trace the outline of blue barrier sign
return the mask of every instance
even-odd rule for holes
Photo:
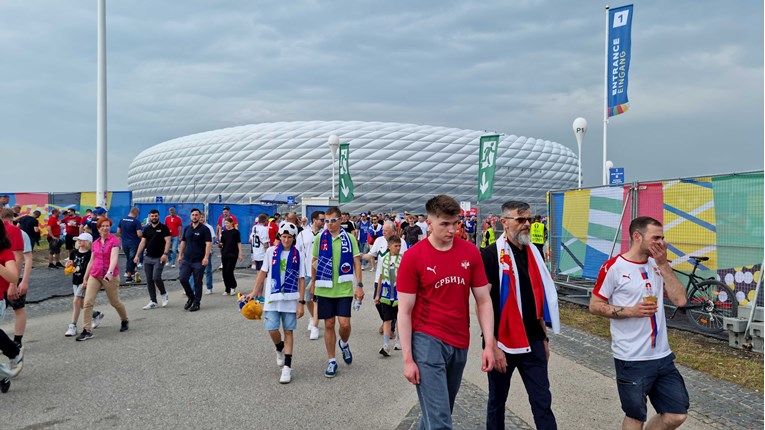
[[[163,197],[161,196],[156,196],[155,199],[155,203],[163,203]]]
[[[609,168],[609,185],[619,185],[624,184],[624,170],[623,166],[618,168]]]

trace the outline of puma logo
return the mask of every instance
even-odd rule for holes
[[[426,267],[426,270],[431,271],[432,271],[435,276],[436,272],[436,269],[435,271],[436,266],[431,267],[433,268],[430,267]]]
[[[631,275],[627,274],[623,274],[622,277],[631,280]]]

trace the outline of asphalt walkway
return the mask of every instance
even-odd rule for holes
[[[5,412],[0,429],[95,428],[183,428],[206,429],[253,428],[264,429],[305,428],[396,429],[416,428],[418,413],[416,391],[402,376],[400,353],[384,359],[378,353],[382,340],[377,331],[379,320],[369,301],[354,315],[351,342],[355,362],[349,366],[341,363],[337,378],[324,379],[325,355],[323,340],[309,341],[305,318],[300,320],[296,338],[292,384],[278,384],[280,369],[276,366],[274,350],[261,321],[247,321],[238,314],[235,298],[221,296],[222,284],[217,281],[214,295],[203,297],[201,312],[185,313],[178,283],[170,281],[171,302],[168,307],[144,312],[147,296],[144,286],[125,287],[121,292],[131,320],[129,332],[119,333],[119,319],[100,294],[97,308],[108,312],[94,339],[82,343],[63,336],[70,314],[70,298],[55,298],[29,306],[30,318],[25,339],[25,368],[6,394],[0,394]],[[552,337],[550,369],[554,408],[560,429],[618,429],[621,417],[608,342],[565,326],[561,335]],[[758,429],[763,427],[763,395],[681,367],[691,396],[691,413],[684,429]],[[454,414],[455,429],[483,429],[487,386],[485,374],[480,371],[480,341],[478,324],[473,316],[471,351]],[[506,422],[508,429],[533,429],[533,421],[520,378],[516,377],[512,386]],[[246,270],[236,272],[242,286],[249,289],[254,278]],[[12,331],[12,316],[6,315],[1,328]],[[372,285],[372,273],[364,272],[365,285]]]

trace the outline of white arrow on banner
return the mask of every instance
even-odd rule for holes
[[[341,193],[345,196],[348,196],[349,191],[350,191],[349,187],[346,186],[345,182],[342,177],[340,180],[340,185],[341,183],[340,189]]]
[[[481,193],[485,193],[489,186],[489,184],[486,180],[486,173],[484,172],[482,176],[482,181],[480,185],[480,187]]]

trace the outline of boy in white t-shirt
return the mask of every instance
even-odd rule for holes
[[[671,301],[679,307],[686,306],[685,289],[675,275],[667,260],[667,251],[662,224],[651,217],[644,216],[633,219],[628,230],[632,241],[629,251],[609,260],[601,268],[590,302],[590,312],[610,319],[612,343],[619,397],[625,416],[621,429],[642,429],[647,419],[647,396],[658,414],[650,419],[646,428],[676,429],[686,420],[689,403],[689,397],[682,377],[674,364],[674,355],[669,347],[663,305],[664,290]]]
[[[279,244],[270,248],[266,252],[267,258],[261,268],[256,279],[254,290],[246,297],[247,301],[264,295],[265,301],[263,308],[263,314],[265,321],[265,326],[277,350],[277,365],[283,367],[279,383],[285,384],[291,382],[291,368],[293,352],[293,333],[297,326],[297,319],[301,318],[304,312],[305,274],[305,268],[302,262],[304,257],[294,245],[298,230],[295,224],[288,222],[281,222],[278,232],[280,240]]]
[[[266,252],[266,250],[270,245],[268,221],[268,216],[265,214],[261,214],[252,228],[250,236],[251,252],[251,268],[254,270],[260,270],[264,260]]]

